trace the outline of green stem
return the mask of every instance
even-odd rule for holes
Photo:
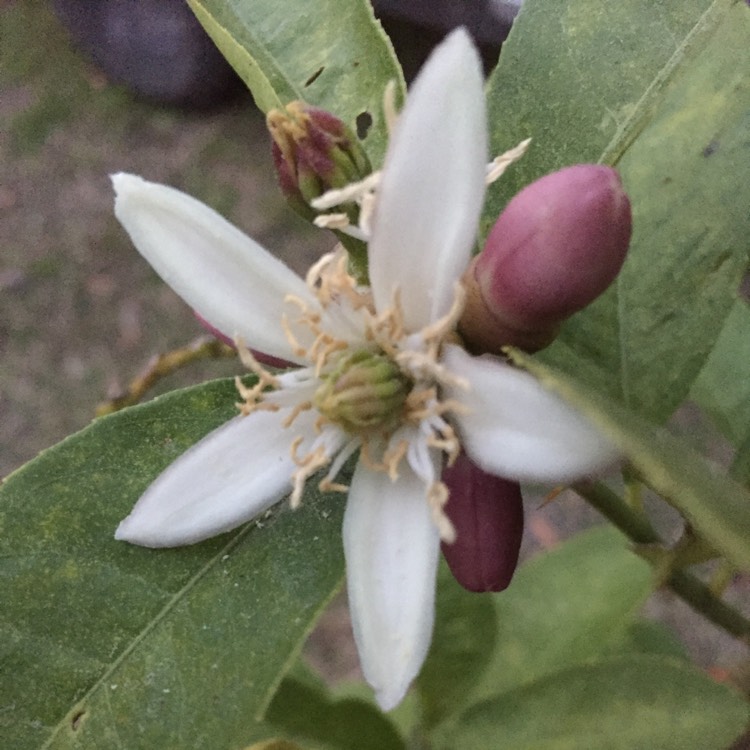
[[[719,599],[706,584],[693,575],[683,570],[669,572],[666,582],[667,586],[690,606],[709,620],[732,635],[750,644],[750,622],[736,610]],[[640,545],[664,545],[664,541],[655,530],[646,517],[630,508],[619,496],[605,485],[598,482],[587,482],[574,485],[573,489],[585,499],[634,542]]]
[[[632,471],[624,469],[623,474],[625,482],[625,501],[630,508],[637,512],[643,512],[643,485],[634,475]]]

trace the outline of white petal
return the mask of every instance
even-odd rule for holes
[[[395,286],[400,288],[407,330],[416,331],[445,315],[453,302],[454,286],[469,262],[483,200],[487,152],[485,111],[481,62],[465,30],[454,31],[434,52],[409,91],[407,103],[397,123],[385,160],[369,249],[370,273],[376,308],[381,312],[391,305]]]
[[[167,547],[191,544],[232,529],[256,516],[284,496],[289,490],[295,465],[290,454],[290,444],[297,434],[313,435],[314,413],[300,415],[292,428],[285,429],[280,425],[287,412],[256,411],[248,416],[238,416],[212,432],[180,456],[152,483],[117,529],[115,538],[150,547]]]
[[[383,710],[390,710],[400,702],[424,661],[432,635],[436,573],[440,538],[432,521],[427,501],[425,484],[406,465],[395,483],[384,473],[370,470],[360,462],[355,470],[345,514],[343,532],[347,569],[348,594],[354,634],[364,675],[376,692],[377,701]]]
[[[166,283],[209,323],[229,337],[241,336],[247,345],[265,353],[290,361],[300,361],[292,352],[280,323],[286,294],[292,294],[309,301],[312,297],[304,282],[288,267],[203,203],[175,189],[146,181],[137,176],[120,173],[112,176],[116,194],[115,213],[139,251]]]
[[[451,372],[464,378],[470,383],[470,390],[450,389],[448,395],[461,401],[469,410],[468,414],[456,416],[464,448],[470,457],[486,471],[499,476],[522,481],[567,482],[604,470],[618,459],[617,450],[593,424],[560,399],[543,388],[534,377],[493,357],[472,357],[459,347],[448,344],[444,349],[442,362]]]

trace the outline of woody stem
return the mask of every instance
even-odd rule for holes
[[[714,594],[710,587],[692,574],[682,570],[668,570],[664,582],[671,590],[691,607],[716,625],[732,635],[750,645],[750,622],[735,609],[727,604]],[[645,515],[632,508],[614,492],[601,482],[582,482],[574,485],[573,489],[634,542],[638,545],[665,546],[665,542],[653,527]],[[640,554],[637,546],[635,551]]]

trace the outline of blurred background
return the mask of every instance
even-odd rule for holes
[[[188,308],[161,282],[140,257],[113,216],[109,173],[126,170],[180,188],[209,204],[301,272],[335,243],[331,235],[309,226],[286,207],[276,187],[264,117],[180,0],[100,0],[97,4],[75,0],[0,0],[0,395],[0,478],[92,420],[97,404],[118,394],[156,353],[183,346],[204,333]],[[401,2],[382,0],[376,4],[408,73],[416,70],[431,48],[451,26],[466,23],[481,43],[487,66],[492,66],[519,2],[454,0]],[[746,655],[745,650],[665,593],[652,598],[648,612],[674,625],[694,658],[722,680]],[[570,492],[544,507],[540,498],[529,498],[524,556],[541,547],[549,547],[581,527],[600,522],[597,514]],[[310,645],[311,658],[335,674],[346,674],[357,668],[353,648],[347,651],[348,624],[339,606]],[[198,363],[162,382],[156,392],[238,372],[234,359]],[[747,602],[750,587],[746,578],[735,582],[729,597]]]

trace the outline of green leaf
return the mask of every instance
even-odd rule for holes
[[[745,5],[727,0],[689,0],[677,3],[630,0],[614,4],[593,0],[574,0],[553,4],[528,0],[490,83],[491,111],[496,152],[529,135],[535,139],[530,152],[493,191],[485,209],[485,229],[494,221],[505,201],[523,185],[549,171],[580,161],[617,161],[634,208],[634,235],[628,261],[609,292],[566,324],[559,340],[543,358],[589,381],[657,422],[665,419],[684,398],[707,357],[733,303],[740,273],[746,262],[747,213],[743,196],[750,177],[748,130],[750,82],[744,72],[750,67],[750,22]]]
[[[679,3],[649,0],[623,0],[615,4],[596,0],[525,0],[487,86],[492,153],[501,153],[529,136],[534,139],[529,152],[492,188],[484,215],[487,228],[505,203],[526,184],[548,172],[573,163],[605,161],[610,164],[629,145],[662,100],[675,75],[697,57],[735,0],[684,0]]]
[[[288,676],[282,683],[265,717],[268,723],[283,730],[285,736],[291,737],[307,746],[318,747],[318,743],[333,750],[405,750],[404,742],[391,722],[371,703],[353,698],[346,698],[334,701],[326,691]]]
[[[420,697],[417,691],[410,690],[400,704],[388,713],[388,718],[403,737],[411,737],[415,728],[422,719],[422,710]],[[365,702],[373,702],[373,693],[371,687],[361,680],[346,680],[331,687],[330,692],[336,699],[341,700],[353,699]]]
[[[732,563],[742,570],[750,570],[750,493],[730,478],[722,474],[697,453],[663,429],[659,429],[596,391],[582,386],[563,374],[520,352],[513,351],[513,361],[534,374],[546,388],[556,393],[591,419],[620,450],[641,480],[679,510],[697,531]]]
[[[271,739],[254,744],[245,750],[304,750],[299,745],[280,739]]]
[[[13,749],[126,747],[130,750],[179,747],[231,750],[274,735],[256,723],[319,613],[339,585],[344,571],[339,534],[343,504],[340,496],[318,496],[311,485],[301,509],[292,513],[281,506],[260,522],[189,548],[148,550],[113,540],[114,529],[146,486],[187,447],[235,413],[236,393],[232,382],[218,381],[174,393],[103,419],[46,452],[9,477],[0,489],[0,567],[3,583],[1,622],[0,745]]]
[[[737,299],[712,352],[691,391],[691,397],[713,417],[717,425],[731,442],[738,446],[750,435],[750,307],[742,299]]]
[[[659,656],[631,656],[574,667],[472,708],[462,716],[461,721],[440,737],[439,748],[471,748],[475,750],[495,750],[501,737],[503,750],[577,750],[582,747],[601,750],[631,750],[635,748],[657,748],[661,750],[725,750],[742,731],[750,717],[747,704],[729,688],[714,683],[693,667]]]
[[[420,694],[422,706],[422,720],[428,728],[462,709],[470,692],[488,666],[497,637],[497,616],[491,597],[468,592],[457,584],[444,562],[439,571],[435,626],[431,647],[416,683]]]
[[[369,115],[372,120],[363,145],[375,166],[382,162],[387,136],[383,112],[383,97],[386,84],[393,79],[397,85],[397,97],[403,98],[404,85],[402,73],[390,43],[366,0],[302,0],[246,2],[239,0],[189,0],[189,4],[208,33],[250,89],[259,108],[265,112],[299,99],[333,112],[357,133],[357,117]]]
[[[750,433],[743,443],[739,446],[731,467],[730,472],[731,476],[738,482],[744,485],[745,487],[750,488]]]
[[[476,690],[472,694],[472,702],[512,689],[599,654],[612,642],[621,639],[633,618],[653,589],[653,579],[650,566],[627,549],[625,537],[611,528],[601,528],[580,534],[560,547],[537,557],[520,568],[508,590],[494,597],[499,625],[496,648]]]
[[[608,656],[623,656],[635,653],[639,654],[665,656],[689,662],[689,658],[684,646],[670,629],[660,622],[645,620],[637,620],[628,627],[623,634],[621,639],[609,645],[603,652]]]

